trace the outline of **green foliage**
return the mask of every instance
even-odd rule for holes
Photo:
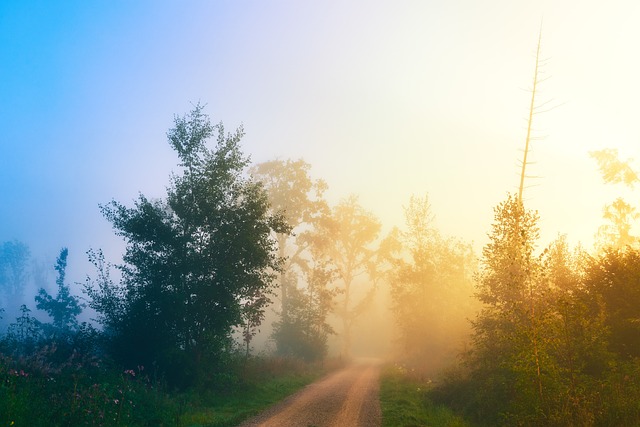
[[[336,292],[326,288],[332,274],[326,268],[316,267],[310,271],[306,289],[291,288],[289,296],[289,307],[286,315],[274,324],[273,338],[275,339],[278,354],[285,356],[302,358],[307,361],[321,360],[327,355],[327,336],[335,332],[325,320],[333,306],[333,301]]]
[[[382,370],[380,382],[380,402],[382,414],[382,427],[419,426],[463,427],[471,425],[444,406],[435,404],[430,397],[430,393],[432,386],[431,380],[420,378],[416,375],[399,366],[387,366]]]
[[[547,317],[547,308],[545,304],[545,288],[539,280],[541,272],[540,261],[534,255],[534,248],[538,237],[537,214],[526,210],[517,197],[511,195],[495,208],[495,218],[489,238],[489,243],[484,247],[481,268],[477,278],[478,283],[477,296],[484,305],[480,313],[472,323],[474,345],[468,359],[477,382],[483,381],[482,388],[501,399],[494,404],[502,406],[497,411],[507,416],[515,409],[526,418],[542,416],[545,411],[543,381],[543,366],[545,359],[545,340],[541,333],[542,324]]]
[[[41,324],[36,318],[31,315],[31,310],[23,303],[20,307],[20,314],[13,323],[9,325],[7,332],[3,339],[16,355],[27,355],[33,352],[42,336]]]
[[[489,237],[490,241],[483,249],[483,255],[480,273],[477,280],[479,285],[478,298],[484,303],[498,311],[520,313],[527,308],[522,305],[527,300],[538,266],[534,253],[539,231],[537,226],[538,214],[527,210],[515,196],[509,195],[506,201],[499,204],[495,209],[494,221]]]
[[[96,426],[150,426],[165,423],[177,413],[177,409],[168,398],[166,394],[158,389],[159,384],[153,383],[144,373],[142,368],[124,371],[100,367],[94,363],[90,364],[71,358],[62,363],[53,365],[44,361],[51,360],[55,347],[46,347],[25,358],[14,360],[0,356],[0,425],[59,426],[91,425]]]
[[[54,299],[45,289],[41,288],[35,298],[37,308],[46,312],[53,321],[49,333],[51,335],[65,335],[78,329],[79,325],[77,321],[77,317],[82,311],[82,304],[80,304],[79,299],[71,294],[69,286],[65,283],[68,249],[64,247],[61,251],[56,263],[55,270],[59,273],[56,282],[59,291]]]
[[[91,282],[87,284],[92,307],[98,311],[108,333],[113,355],[126,366],[153,365],[183,385],[219,368],[232,344],[231,333],[233,328],[261,320],[271,292],[275,275],[280,266],[271,232],[285,232],[288,228],[281,218],[268,214],[269,203],[262,185],[242,176],[249,160],[240,152],[239,142],[243,134],[241,129],[232,134],[225,134],[222,124],[212,125],[198,104],[189,116],[175,118],[175,127],[168,132],[169,143],[178,153],[183,174],[173,176],[165,200],[150,200],[141,194],[132,208],[115,201],[101,207],[103,213],[127,244],[120,284],[112,284],[99,257],[93,260],[103,267],[98,283]],[[207,147],[208,140],[216,137],[216,147],[212,150]]]
[[[598,308],[604,317],[604,323],[610,332],[609,340],[610,350],[626,359],[640,358],[640,250],[627,247],[620,249],[608,249],[590,263],[587,272],[585,285],[590,294],[602,304]]]
[[[242,362],[241,382],[234,388],[224,393],[206,393],[195,396],[191,395],[186,399],[189,403],[181,420],[182,425],[193,426],[222,427],[231,427],[236,426],[246,419],[259,414],[262,411],[314,381],[327,372],[328,368],[315,364],[305,364],[296,359],[278,358],[250,358]]]
[[[565,239],[561,236],[538,256],[533,254],[537,237],[536,216],[526,211],[518,200],[511,197],[496,208],[496,218],[490,240],[483,253],[483,268],[478,276],[478,296],[485,306],[474,322],[474,345],[464,356],[465,364],[442,381],[433,394],[437,401],[447,403],[482,425],[598,426],[638,425],[640,418],[638,379],[639,341],[638,315],[640,280],[640,254],[629,245],[622,249],[609,248],[595,258],[578,249],[571,252]]]
[[[121,370],[108,363],[70,359],[55,365],[43,362],[50,359],[54,348],[48,347],[19,360],[0,355],[0,425],[31,426],[74,426],[78,425],[135,427],[168,425],[183,426],[205,425],[210,426],[234,426],[246,418],[250,417],[314,380],[325,371],[315,365],[306,365],[281,359],[237,359],[229,373],[233,386],[223,391],[217,390],[177,392],[168,392],[163,381],[154,377],[146,368],[141,366],[131,370]]]
[[[122,303],[125,297],[125,289],[121,286],[116,285],[111,278],[111,271],[112,265],[106,261],[102,251],[88,250],[87,254],[89,262],[94,265],[96,272],[96,276],[94,280],[88,276],[84,285],[83,290],[88,297],[89,305],[97,314],[97,322],[102,325],[105,336],[112,336],[116,335],[119,327],[124,320],[124,306]]]

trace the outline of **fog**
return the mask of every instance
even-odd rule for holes
[[[364,2],[305,5],[294,2],[228,4],[197,2],[187,6],[141,2],[135,6],[77,3],[52,6],[0,5],[0,58],[3,64],[0,171],[0,242],[21,241],[31,249],[29,276],[22,301],[5,301],[5,308],[23,302],[34,308],[33,296],[43,285],[55,290],[55,260],[61,248],[69,247],[67,281],[77,295],[87,277],[96,275],[85,254],[90,249],[102,249],[110,262],[120,264],[125,246],[98,208],[114,199],[129,206],[140,192],[151,199],[164,197],[172,172],[179,172],[178,159],[165,140],[175,114],[184,115],[200,100],[215,123],[222,120],[229,131],[243,125],[246,133],[241,146],[254,165],[273,160],[302,159],[310,165],[310,177],[326,181],[325,201],[333,208],[353,193],[360,206],[380,222],[380,230],[365,246],[376,250],[395,228],[406,229],[405,210],[413,196],[429,198],[434,228],[442,237],[469,245],[476,262],[488,240],[494,207],[517,189],[537,40],[542,18],[542,54],[547,81],[540,85],[540,102],[558,107],[535,117],[530,175],[525,192],[526,206],[540,212],[540,251],[560,234],[592,251],[605,206],[618,197],[637,201],[637,189],[603,184],[597,163],[588,152],[609,147],[618,149],[621,160],[639,157],[638,102],[640,64],[635,57],[640,6],[628,0],[601,5],[575,1],[529,3],[495,0],[480,3],[460,0],[439,5],[432,2]],[[381,275],[366,309],[353,322],[351,350],[354,355],[397,357],[408,354],[402,346],[392,296],[393,278]],[[432,353],[447,361],[466,344],[467,320],[476,314],[470,273],[458,290],[438,297],[422,324],[434,335]],[[281,310],[276,295],[251,349],[255,354],[275,350],[270,331]],[[333,309],[326,319],[336,333],[328,335],[329,355],[342,356],[343,323]],[[352,278],[353,301],[366,300],[372,281],[360,272]],[[329,288],[344,289],[344,278],[331,281]],[[409,252],[396,259],[411,260]],[[304,279],[295,285],[304,290]]]

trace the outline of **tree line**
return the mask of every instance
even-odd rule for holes
[[[227,133],[222,123],[213,124],[199,104],[186,116],[177,116],[166,138],[178,157],[178,171],[171,174],[165,197],[155,200],[141,194],[131,207],[113,199],[99,208],[126,245],[121,264],[112,264],[100,250],[89,250],[88,258],[95,268],[81,286],[83,295],[74,295],[65,277],[68,249],[62,249],[55,265],[57,294],[51,295],[42,284],[34,302],[51,319],[45,323],[24,304],[19,312],[13,307],[28,277],[29,249],[20,242],[5,242],[0,268],[6,319],[17,318],[4,333],[0,351],[20,359],[50,344],[58,346],[56,358],[77,357],[80,349],[87,358],[105,358],[126,369],[144,366],[177,387],[219,385],[233,358],[250,356],[253,342],[263,324],[268,309],[278,312],[271,336],[277,355],[313,362],[327,357],[329,335],[339,334],[341,357],[351,357],[355,328],[378,294],[390,291],[401,332],[402,352],[415,357],[450,352],[447,318],[457,318],[455,310],[443,313],[441,304],[453,305],[459,287],[469,294],[473,259],[470,246],[440,236],[431,223],[420,218],[430,209],[427,198],[413,198],[407,208],[407,230],[395,229],[382,239],[380,221],[351,195],[332,206],[323,197],[328,186],[323,180],[310,178],[310,165],[302,160],[274,160],[253,165],[241,149],[242,128]],[[87,307],[94,316],[93,322],[79,322],[78,316]],[[438,330],[439,338],[429,338],[430,332]]]
[[[47,314],[49,322],[38,321],[27,306],[15,307],[28,276],[29,247],[19,242],[5,242],[0,249],[0,279],[6,328],[0,341],[3,367],[36,354],[39,366],[90,366],[102,359],[128,370],[143,369],[165,379],[172,387],[220,387],[230,383],[229,368],[235,359],[247,358],[269,308],[279,312],[271,335],[277,355],[312,361],[326,357],[329,335],[340,334],[342,356],[350,356],[355,328],[378,294],[388,293],[396,329],[396,357],[431,376],[446,369],[458,354],[461,362],[439,381],[433,395],[483,425],[632,425],[640,419],[639,318],[640,246],[631,231],[636,210],[625,202],[616,201],[604,210],[606,223],[599,232],[597,252],[571,247],[563,236],[540,251],[537,213],[526,208],[520,196],[510,195],[496,207],[488,242],[479,258],[468,243],[440,234],[427,196],[413,196],[405,207],[405,224],[381,236],[381,222],[351,195],[332,206],[324,199],[327,183],[310,177],[310,165],[302,160],[275,160],[253,165],[240,149],[243,128],[227,133],[221,123],[213,124],[199,104],[188,115],[176,117],[167,137],[179,160],[179,171],[171,175],[165,197],[153,200],[141,194],[131,207],[115,200],[100,206],[101,212],[127,244],[121,264],[112,265],[99,250],[87,252],[95,269],[83,285],[83,297],[73,295],[66,279],[68,249],[62,249],[55,264],[57,293],[53,296],[42,286],[33,300],[37,309]],[[592,153],[608,182],[633,185],[638,179],[628,162],[621,162],[612,150]],[[95,314],[95,322],[78,322],[79,313],[88,306]]]
[[[483,249],[480,268],[476,276],[476,296],[482,304],[480,312],[472,321],[472,344],[461,356],[461,364],[435,389],[435,396],[465,413],[480,425],[612,426],[637,425],[640,420],[640,310],[640,241],[631,231],[638,217],[634,207],[619,198],[602,210],[605,222],[596,235],[595,252],[581,247],[571,248],[565,236],[560,236],[546,248],[539,249],[539,214],[526,208],[520,196],[511,195],[496,207],[488,244]],[[630,163],[619,160],[617,150],[608,149],[590,153],[596,160],[606,183],[633,185],[639,180]]]

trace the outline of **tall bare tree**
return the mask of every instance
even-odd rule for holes
[[[539,86],[546,78],[541,78],[541,68],[544,64],[544,60],[540,56],[541,52],[542,30],[541,25],[539,33],[535,57],[535,63],[528,116],[527,121],[527,130],[521,166],[518,194],[518,200],[522,203],[525,184],[525,178],[533,178],[527,174],[527,168],[531,163],[530,159],[531,145],[532,141],[536,139],[533,135],[533,122],[534,116],[550,109],[545,109],[548,105],[550,101],[545,102],[539,105],[537,103],[537,98]]]

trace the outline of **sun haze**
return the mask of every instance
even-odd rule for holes
[[[579,426],[624,402],[637,415],[637,362],[637,293],[618,269],[635,274],[637,251],[606,252],[638,244],[638,175],[640,171],[640,54],[640,1],[544,0],[257,1],[116,2],[71,0],[62,2],[0,1],[0,363],[18,325],[28,327],[29,309],[54,323],[35,323],[44,337],[68,337],[59,331],[102,334],[120,371],[112,377],[130,385],[132,366],[159,366],[172,388],[235,385],[293,367],[268,357],[294,356],[311,363],[329,356],[396,356],[424,369],[419,388],[409,383],[412,395],[463,353],[483,363],[495,394],[478,385],[477,404],[501,404],[499,396],[513,396],[515,409],[538,400],[578,411],[600,402],[572,423]],[[565,390],[566,405],[542,388],[551,375],[558,375],[555,391]],[[523,394],[493,373],[511,367]],[[17,356],[7,378],[28,383]],[[610,394],[616,399],[606,402],[601,373],[612,367]],[[360,371],[370,386],[380,365],[369,361]],[[613,353],[634,358],[633,374],[626,372]],[[82,329],[75,317],[100,326],[101,330]],[[506,420],[512,409],[492,411],[498,420]],[[537,417],[553,414],[533,405],[530,414]],[[611,324],[595,313],[608,305]],[[13,341],[16,356],[30,341]],[[626,294],[609,293],[616,279]],[[266,365],[246,363],[266,353]],[[616,333],[609,349],[601,337]],[[77,298],[84,290],[88,308]],[[545,371],[546,359],[558,363]],[[526,415],[515,424],[532,423]],[[75,388],[70,411],[76,411]]]
[[[615,146],[628,157],[638,157],[637,103],[639,62],[634,54],[639,6],[634,2],[493,2],[327,2],[315,5],[292,2],[228,4],[191,3],[188,7],[146,1],[127,6],[73,2],[54,7],[9,3],[1,5],[3,130],[1,179],[3,211],[0,232],[4,237],[32,241],[46,237],[49,252],[66,241],[80,246],[107,245],[107,230],[95,206],[116,197],[132,198],[139,191],[160,193],[166,184],[166,172],[175,163],[163,136],[174,114],[186,111],[192,102],[205,101],[212,116],[233,128],[243,123],[246,130],[245,149],[256,162],[276,158],[303,158],[312,164],[314,173],[326,180],[335,199],[353,192],[390,227],[402,221],[402,208],[411,194],[429,193],[439,222],[447,231],[481,243],[494,205],[517,186],[519,151],[523,145],[535,48],[541,21],[543,70],[550,79],[541,85],[539,99],[560,107],[535,118],[534,129],[543,138],[533,144],[531,175],[541,176],[525,194],[530,205],[540,210],[550,240],[558,232],[589,244],[600,219],[600,209],[608,199],[589,151]],[[582,212],[579,221],[566,214],[575,208]]]

